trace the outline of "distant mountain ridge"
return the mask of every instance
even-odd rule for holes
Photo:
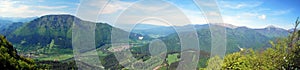
[[[0,34],[5,35],[6,36],[10,34],[17,29],[22,26],[23,26],[24,23],[22,22],[14,22],[8,25],[4,28],[0,29]]]
[[[0,30],[7,28],[7,27],[13,23],[12,21],[0,19]]]
[[[257,50],[267,48],[265,47],[270,46],[269,41],[275,40],[277,38],[289,36],[287,35],[289,34],[288,30],[287,30],[280,28],[274,27],[270,27],[258,29],[254,29],[243,26],[239,27],[231,25],[216,25],[219,26],[223,27],[226,29],[227,43],[227,51],[230,52],[238,51],[239,50],[238,47],[239,46],[243,48],[252,48]],[[211,40],[210,29],[208,24],[198,25],[199,24],[195,25],[177,26],[173,26],[180,30],[176,31],[171,27],[160,27],[151,29],[141,30],[135,30],[143,34],[161,35],[160,38],[161,39],[165,42],[168,48],[169,52],[176,52],[180,51],[180,40],[177,34],[178,33],[190,34],[185,32],[191,32],[189,28],[189,27],[193,26],[196,29],[198,36],[200,42],[199,42],[201,50],[205,50],[206,52],[210,52]],[[191,36],[189,35],[183,35],[186,36]]]
[[[239,51],[239,46],[243,48],[251,48],[257,50],[263,49],[268,47],[269,45],[270,47],[269,41],[273,41],[277,39],[276,38],[287,36],[289,34],[279,35],[276,34],[281,34],[282,33],[272,32],[266,33],[264,29],[263,29],[259,32],[253,29],[251,29],[244,27],[239,27],[234,29],[228,28],[226,28],[226,32],[227,48],[227,53],[236,52],[234,51]],[[206,51],[206,52],[210,52],[211,46],[211,34],[210,29],[206,28],[202,28],[204,29],[197,29],[197,32],[199,40],[200,49]],[[180,51],[180,40],[176,32],[171,34],[165,37],[161,37],[161,39],[165,42],[168,47],[168,49],[172,49],[169,51],[173,52]],[[193,34],[191,33],[184,33],[183,37],[184,36],[186,37],[191,36],[187,34]],[[190,31],[185,31],[188,32],[192,32]]]
[[[256,31],[262,34],[263,35],[270,37],[284,37],[288,36],[289,32],[289,30],[287,30],[277,27],[270,25],[272,26],[267,26],[266,28],[258,29],[253,29]]]
[[[192,26],[196,29],[207,29],[209,28],[209,24],[196,24],[181,26],[156,26],[155,28],[155,25],[147,24],[143,24],[145,27],[145,25],[152,26],[152,28],[144,29],[138,29],[143,27],[140,27],[132,30],[132,32],[134,32],[144,34],[153,35],[161,37],[163,37],[176,32],[174,28],[176,28],[180,31],[176,31],[178,32],[185,31],[188,26]],[[219,25],[226,28],[227,29],[249,29],[254,30],[263,35],[270,37],[283,37],[288,35],[289,34],[289,30],[285,30],[285,29],[273,26],[269,26],[265,28],[250,28],[243,26],[235,26],[231,24],[226,24],[222,25]]]
[[[49,46],[54,41],[55,47],[62,48],[72,48],[71,42],[72,38],[72,30],[70,29],[75,19],[82,23],[96,24],[96,46],[101,46],[105,44],[110,44],[111,29],[115,29],[120,32],[127,32],[118,28],[117,28],[105,23],[97,23],[81,20],[75,16],[69,15],[46,15],[39,18],[37,18],[27,23],[14,23],[14,25],[9,28],[2,30],[2,34],[3,32],[11,42],[23,47],[38,46],[42,47]],[[269,41],[279,37],[284,37],[288,35],[288,31],[280,28],[275,27],[271,27],[259,29],[254,29],[246,27],[238,27],[233,25],[227,24],[227,25],[222,26],[226,28],[227,34],[227,38],[229,41],[229,48],[233,48],[235,50],[239,50],[235,48],[238,45],[242,47],[254,47],[258,48],[260,47],[264,47]],[[136,37],[142,36],[146,39],[150,39],[148,35],[152,37],[162,39],[166,42],[168,46],[173,47],[179,46],[173,43],[178,43],[178,39],[176,39],[177,34],[173,27],[167,26],[159,26],[148,24],[143,24],[141,25],[137,25],[130,33],[130,37],[133,39],[139,39]],[[210,34],[209,25],[207,24],[200,25],[196,24],[197,25],[174,26],[180,30],[176,32],[190,32],[188,27],[193,26],[197,31],[199,38],[206,39],[199,43],[202,44],[202,48],[209,48],[203,46],[210,46]]]
[[[37,17],[0,17],[0,19],[4,20],[8,20],[14,22],[28,22],[33,20],[34,19],[39,18]]]

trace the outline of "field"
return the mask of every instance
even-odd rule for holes
[[[167,58],[167,61],[169,65],[179,60],[180,59],[176,57],[180,54],[178,53],[174,53],[176,54],[169,54]]]

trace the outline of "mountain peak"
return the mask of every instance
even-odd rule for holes
[[[273,25],[269,25],[266,27],[264,28],[279,28]]]
[[[263,29],[272,30],[272,29],[279,30],[287,30],[273,25],[270,25],[266,27]]]
[[[40,17],[48,17],[46,16],[51,17],[60,16],[64,16],[75,17],[75,16],[68,14],[53,14],[49,15],[45,15]]]
[[[217,24],[215,24],[215,25],[223,26],[223,27],[231,28],[231,29],[238,28],[238,26],[235,26],[236,25],[228,24],[228,23],[217,23]],[[214,24],[213,25],[214,25]]]
[[[78,18],[72,15],[66,14],[60,14],[58,15],[47,15],[39,17],[41,18],[47,18],[51,19],[56,18],[64,18],[62,19],[67,18]]]
[[[236,28],[239,27],[231,24],[230,24],[224,23],[224,27],[232,28]]]
[[[71,25],[74,20],[80,20],[80,19],[72,15],[66,14],[61,14],[57,15],[48,15],[42,16],[38,18],[37,18],[30,22],[37,24],[61,24],[62,23]]]

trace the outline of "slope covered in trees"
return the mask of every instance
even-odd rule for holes
[[[16,50],[14,49],[12,44],[7,41],[4,36],[0,35],[0,68],[3,70],[31,70],[36,69],[36,65],[33,60],[29,59],[30,58],[25,58],[18,55]]]
[[[96,25],[95,34],[96,38],[95,39],[97,48],[98,47],[99,47],[110,43],[111,33],[112,29],[116,30],[116,32],[123,33],[129,33],[125,31],[111,26],[111,25],[104,23],[96,23],[82,20],[74,16],[70,15],[46,15],[39,18],[33,20],[27,23],[21,24],[23,23],[15,23],[16,25],[9,28],[3,30],[2,34],[6,35],[8,40],[15,44],[18,49],[18,50],[26,52],[26,51],[33,50],[37,50],[41,48],[49,47],[51,43],[53,47],[63,49],[72,49],[72,42],[71,44],[72,38],[72,29],[71,29],[74,22],[75,20],[77,23],[88,24],[94,24]],[[141,36],[140,34],[132,33],[131,34],[130,39],[135,39],[139,38],[136,36]],[[149,40],[149,37],[145,36],[144,39],[148,38]]]
[[[271,40],[275,40],[273,39],[277,37],[268,37],[259,33],[256,31],[255,30],[244,27],[239,27],[234,29],[228,28],[226,28],[227,49],[227,53],[229,53],[234,52],[239,50],[239,47],[246,48],[252,48],[256,50],[264,49],[265,48],[271,45],[267,43]],[[197,29],[197,32],[199,41],[200,49],[206,51],[206,52],[210,52],[211,44],[211,33],[209,28],[203,28],[201,29]],[[160,38],[166,43],[169,52],[180,51],[180,40],[176,32],[166,37]],[[190,35],[185,34],[182,36],[186,36],[188,37]],[[187,32],[189,32],[188,30]]]
[[[300,23],[297,18],[297,22],[296,20],[295,25],[294,32],[286,38],[282,38],[275,41],[276,42],[270,41],[272,47],[265,49],[267,50],[261,51],[255,51],[251,49],[242,50],[238,52],[232,53],[225,56],[223,60],[217,56],[215,56],[209,59],[207,63],[209,65],[205,68],[200,68],[203,69],[210,69],[215,67],[216,68],[224,70],[251,70],[249,69],[258,70],[295,70],[300,69],[300,47],[299,49],[300,43],[300,30],[297,30],[297,28]],[[218,62],[212,62],[214,61],[220,61]]]

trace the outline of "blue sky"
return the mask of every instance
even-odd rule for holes
[[[231,24],[238,26],[246,26],[252,28],[262,28],[271,25],[287,29],[291,28],[297,17],[300,16],[299,11],[300,13],[300,0],[285,0],[287,1],[279,0],[217,0],[217,4],[219,5],[220,11],[224,21],[224,23]],[[0,17],[27,17],[40,16],[50,14],[70,14],[75,15],[80,2],[79,0],[0,0]],[[192,24],[203,24],[207,23],[203,17],[201,11],[192,0],[166,0],[166,1],[179,8],[190,20]],[[138,2],[134,0],[113,0],[104,10],[102,13],[105,18],[98,20],[102,22],[113,23],[116,18],[125,10],[134,3]],[[151,5],[156,5],[151,3],[138,4],[143,7],[147,10],[155,9],[156,8],[160,8],[163,10],[168,10],[171,8],[155,7],[157,6],[147,7]],[[171,13],[169,14],[175,16],[177,13]],[[134,14],[134,16],[144,15],[142,14]],[[160,26],[160,23],[155,24]],[[147,22],[151,24],[151,21]],[[181,20],[176,20],[179,21]],[[157,22],[152,22],[155,23]]]

